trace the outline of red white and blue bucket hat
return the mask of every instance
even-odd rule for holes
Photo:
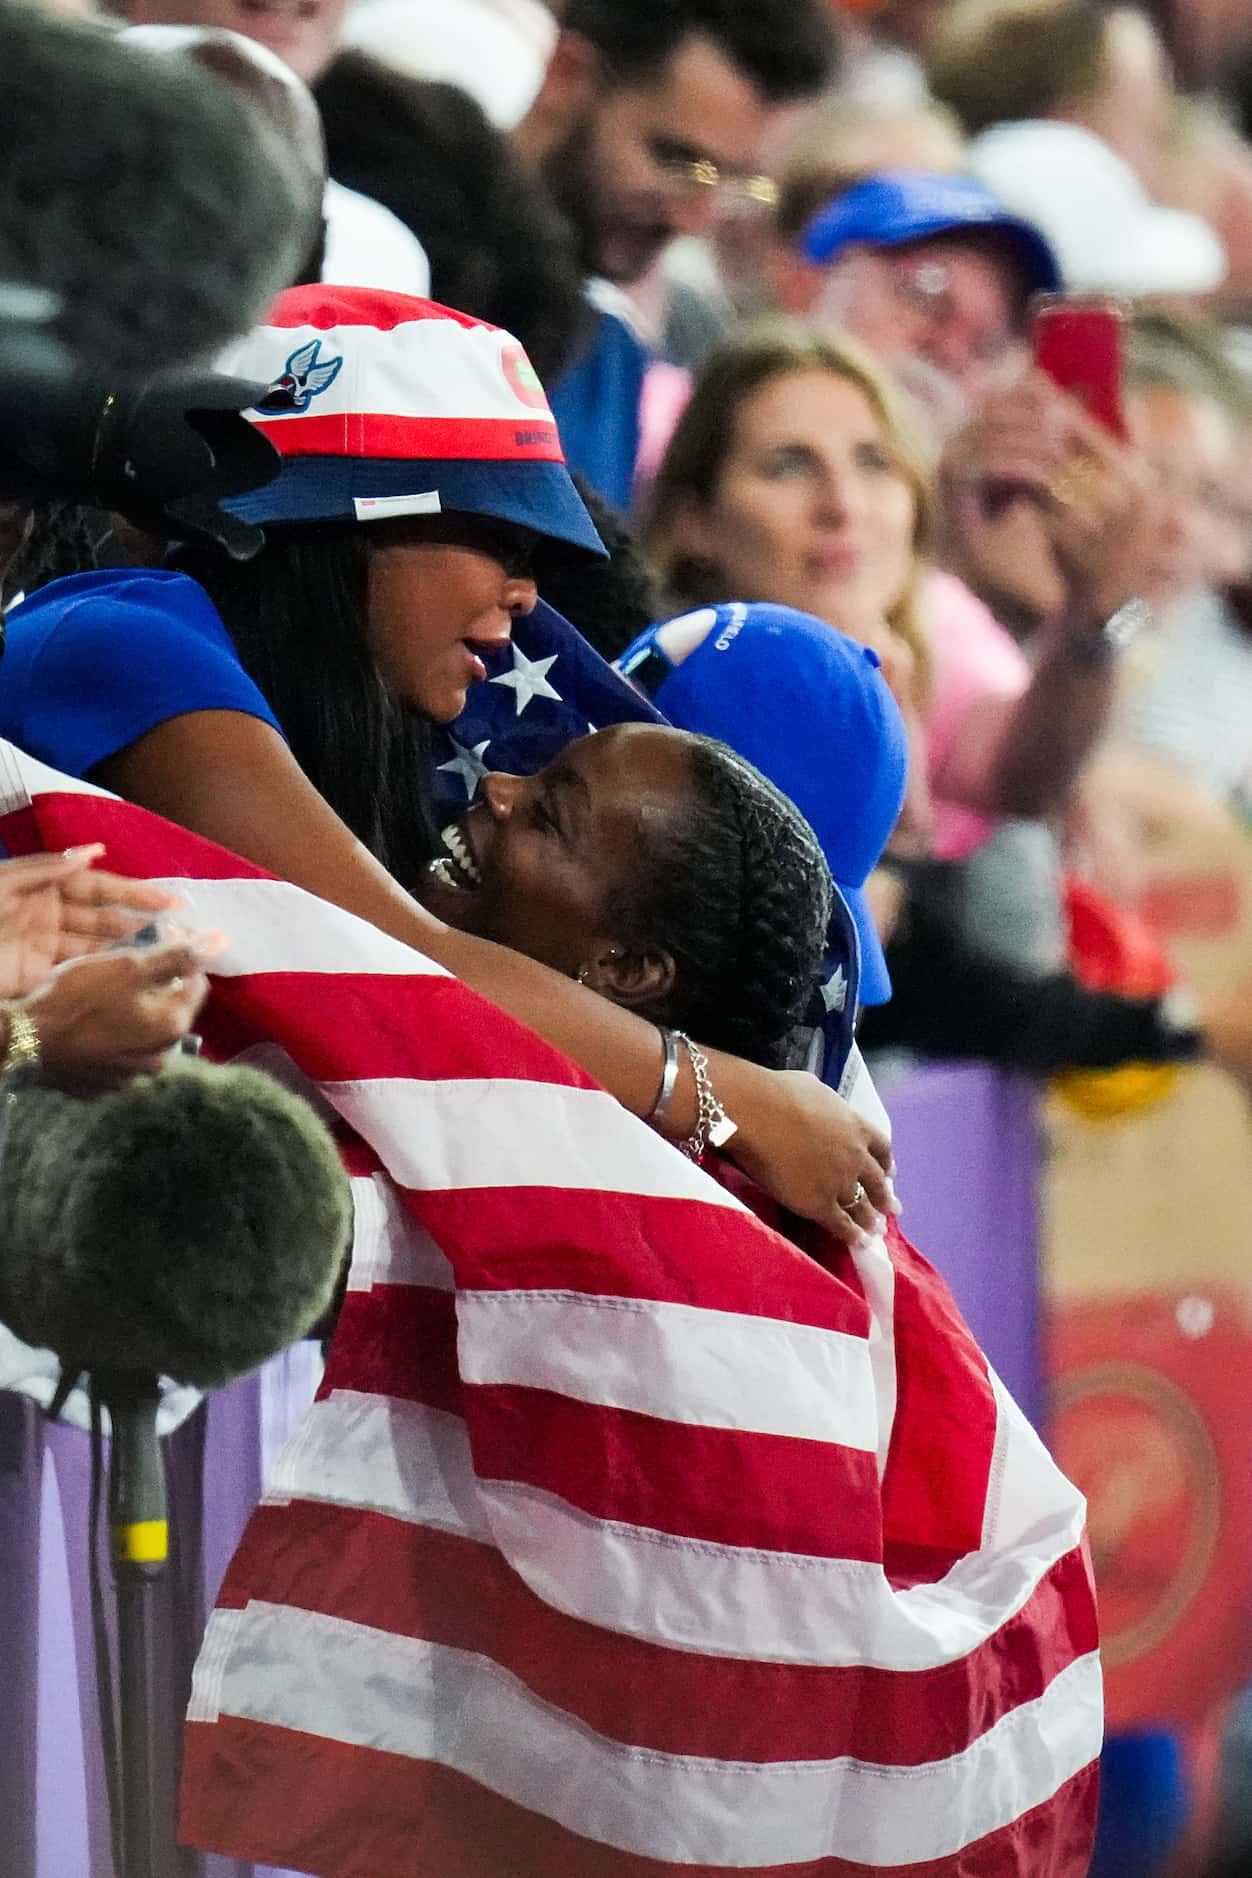
[[[507,332],[440,305],[398,293],[312,284],[280,294],[265,324],[231,347],[218,363],[222,371],[269,385],[269,393],[244,415],[271,441],[284,461],[274,480],[223,505],[245,521],[263,525],[348,519],[363,522],[458,511],[497,518],[529,529],[560,550],[602,556],[606,553],[565,466],[558,430],[541,385],[520,344]]]

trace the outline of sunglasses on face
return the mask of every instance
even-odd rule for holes
[[[527,579],[533,577],[540,539],[528,529],[495,518],[456,512],[386,521],[371,525],[369,539],[381,547],[398,547],[418,545],[439,545],[457,547],[484,554],[499,562],[510,578]]]

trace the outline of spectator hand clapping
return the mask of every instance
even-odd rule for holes
[[[91,863],[103,853],[103,844],[98,843],[55,854],[41,854],[0,862],[0,997],[21,998],[34,991],[58,964],[98,951],[132,935],[154,917],[176,905],[176,897],[160,888],[94,869]]]
[[[163,888],[93,869],[92,862],[104,851],[101,843],[53,855],[38,855],[0,862],[0,995],[35,1024],[41,1064],[54,1078],[80,1086],[106,1086],[130,1075],[158,1069],[166,1052],[187,1034],[208,990],[203,967],[222,945],[220,935],[171,935],[156,946],[130,951],[121,943],[178,902]],[[5,1050],[12,1039],[8,1013],[0,1014]]]

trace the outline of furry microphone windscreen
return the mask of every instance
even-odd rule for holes
[[[332,1302],[351,1240],[351,1197],[330,1133],[306,1102],[257,1070],[217,1067],[189,1060],[111,1092],[84,1099],[37,1086],[14,1094],[0,1173],[0,1317],[26,1342],[52,1350],[79,1369],[155,1372],[200,1387],[219,1386],[308,1333]]]
[[[52,329],[84,368],[109,374],[143,374],[205,360],[256,319],[299,268],[308,239],[305,183],[275,133],[236,92],[189,61],[156,58],[102,28],[68,21],[16,0],[0,0],[0,51],[3,55],[3,107],[0,111],[0,283],[46,291],[61,305]]]

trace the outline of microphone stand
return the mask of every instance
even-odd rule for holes
[[[165,1571],[168,1560],[168,1513],[164,1464],[156,1424],[159,1393],[156,1377],[120,1373],[93,1376],[93,1389],[109,1412],[112,1433],[108,1481],[108,1506],[117,1617],[120,1769],[120,1821],[115,1822],[118,1870],[115,1878],[157,1878],[162,1864],[155,1833],[159,1758],[155,1703],[155,1662],[151,1599],[154,1581]]]

